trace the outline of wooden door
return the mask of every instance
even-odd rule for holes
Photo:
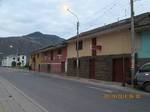
[[[95,59],[91,59],[89,63],[89,78],[94,79],[96,78],[95,73]]]
[[[96,56],[96,38],[92,38],[92,56]]]
[[[116,58],[118,59],[113,59],[113,81],[120,82],[124,82],[122,81],[126,82],[129,75],[130,67],[130,63],[131,65],[130,60],[129,58]]]
[[[122,58],[118,58],[120,59],[114,59],[113,62],[113,81],[120,82],[124,81],[123,80],[123,62]]]

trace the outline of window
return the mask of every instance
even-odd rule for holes
[[[78,44],[78,50],[82,50],[83,46],[83,41],[79,41]],[[76,44],[76,50],[77,48],[77,42]]]
[[[19,56],[17,60],[20,61],[20,60]]]
[[[61,49],[58,49],[58,53],[56,54],[61,55],[62,51]]]
[[[15,57],[12,59],[15,60]]]
[[[141,70],[141,72],[150,72],[150,65],[149,64],[144,66],[143,67]]]
[[[24,56],[22,56],[22,59],[24,59]]]
[[[96,38],[92,38],[92,56],[96,56]]]

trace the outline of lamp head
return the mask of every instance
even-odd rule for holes
[[[64,12],[65,11],[69,11],[69,6],[67,5],[63,5]]]
[[[13,48],[13,45],[8,46],[11,48]]]

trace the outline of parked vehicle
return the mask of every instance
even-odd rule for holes
[[[140,87],[144,88],[145,91],[150,92],[150,63],[147,63],[145,64],[139,68],[139,69],[136,74],[135,79],[135,83]]]

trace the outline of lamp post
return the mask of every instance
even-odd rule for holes
[[[77,21],[76,28],[77,26],[76,30],[77,28],[77,32],[76,45],[77,58],[76,62],[77,72],[76,70],[77,74],[76,72],[77,77],[79,77],[79,19],[77,15],[68,8],[66,10],[71,14],[77,19]]]

